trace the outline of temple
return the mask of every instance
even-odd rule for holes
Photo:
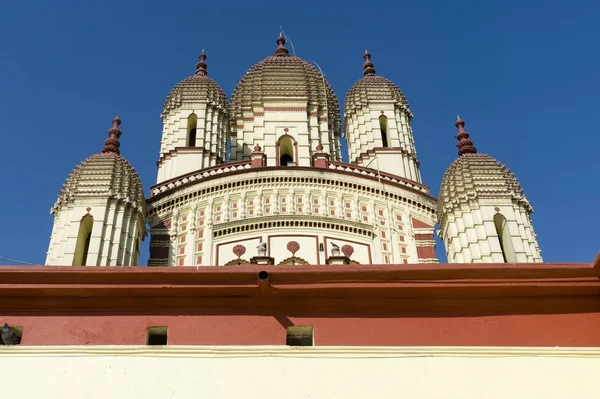
[[[317,65],[290,54],[281,35],[272,54],[250,67],[229,98],[208,73],[207,53],[202,49],[194,74],[178,82],[164,100],[156,182],[145,195],[140,176],[120,151],[120,140],[127,138],[120,118],[114,118],[102,151],[87,158],[69,174],[51,211],[54,220],[45,267],[0,267],[0,325],[4,324],[0,359],[14,374],[3,394],[36,397],[64,386],[61,398],[189,397],[342,398],[411,396],[428,398],[597,397],[600,393],[593,371],[600,365],[600,254],[588,263],[544,263],[533,227],[533,209],[515,175],[503,163],[477,150],[460,117],[455,121],[458,157],[445,171],[437,199],[421,177],[408,100],[397,85],[376,72],[371,53],[365,50],[362,74],[346,95],[342,111],[336,94]],[[448,264],[440,263],[435,252],[435,233],[444,244]],[[139,265],[141,244],[148,237],[150,250],[148,265]]]

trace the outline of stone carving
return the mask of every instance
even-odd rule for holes
[[[332,242],[330,242],[330,243],[332,247],[331,252],[331,256],[339,256],[340,254],[340,248],[336,243]]]
[[[245,246],[238,244],[233,247],[233,252],[238,258],[238,259],[243,255],[245,254],[246,250]]]
[[[354,252],[354,250],[353,246],[349,245],[343,245],[341,249],[342,253],[347,257],[350,258]]]
[[[287,248],[292,254],[292,256],[295,256],[295,254],[300,248],[299,242],[293,241],[288,242],[286,249]]]
[[[305,260],[302,258],[293,256],[288,258],[287,258],[280,262],[279,265],[307,265],[310,263]]]
[[[266,256],[267,246],[268,245],[264,242],[261,242],[257,247],[258,256]]]
[[[249,264],[250,262],[244,259],[238,259],[240,258],[229,261],[225,265],[225,266],[229,266],[242,265]]]

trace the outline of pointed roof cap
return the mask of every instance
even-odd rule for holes
[[[205,61],[207,57],[205,53],[204,48],[199,56],[199,60],[200,60],[196,65],[196,76],[207,76],[207,65]]]
[[[473,146],[473,142],[469,139],[469,135],[464,129],[465,123],[457,114],[457,119],[455,125],[458,129],[458,133],[455,137],[458,141],[457,145],[458,149],[458,155],[461,156],[465,154],[473,154],[477,153],[477,149]]]
[[[287,48],[285,46],[286,40],[281,33],[279,37],[278,37],[276,43],[277,41],[278,46],[274,53],[274,56],[289,56],[289,52]]]
[[[377,73],[376,72],[374,68],[374,64],[370,61],[371,54],[369,53],[367,49],[365,49],[365,52],[363,56],[365,60],[365,62],[363,66],[363,72],[364,76],[373,76]]]
[[[119,128],[121,121],[118,116],[112,119],[113,126],[108,130],[108,134],[109,138],[105,142],[104,148],[102,149],[102,153],[113,153],[120,156],[120,144],[119,139],[122,134],[122,132]]]

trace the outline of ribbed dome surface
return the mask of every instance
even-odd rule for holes
[[[354,109],[359,109],[371,102],[389,101],[399,105],[403,109],[412,117],[414,115],[410,112],[408,101],[396,84],[382,76],[374,75],[366,75],[354,84],[348,92],[345,101],[345,114],[350,113]]]
[[[93,155],[85,160],[73,170],[67,179],[50,213],[55,214],[77,198],[92,198],[96,197],[103,198],[109,197],[124,203],[128,203],[141,212],[145,212],[145,202],[142,184],[139,175],[131,165],[122,156],[110,152]]]
[[[314,66],[297,57],[282,53],[268,57],[251,67],[239,83],[233,93],[231,103],[231,114],[232,126],[236,126],[236,119],[242,119],[244,110],[251,110],[253,104],[260,104],[264,98],[280,98],[299,97],[308,101],[309,105],[318,105],[323,108],[327,107],[329,123],[333,125],[334,131],[340,132],[340,112],[338,100],[329,84],[325,81],[325,87],[323,77]]]
[[[164,118],[170,111],[179,107],[185,102],[200,101],[205,101],[221,109],[227,109],[228,99],[221,87],[213,80],[207,76],[197,75],[193,75],[180,82],[171,90],[164,103],[162,117]]]
[[[527,211],[532,212],[532,208],[527,199],[520,184],[513,173],[505,166],[487,154],[468,153],[462,155],[452,163],[446,171],[441,186],[438,201],[438,218],[453,211],[461,206],[475,200],[484,198],[497,199],[508,198],[524,206]]]

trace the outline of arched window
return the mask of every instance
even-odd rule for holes
[[[295,150],[295,142],[291,136],[285,135],[279,139],[278,143],[279,165],[282,166],[296,166],[296,161],[294,156]]]
[[[500,246],[503,256],[505,263],[514,263],[517,261],[508,226],[506,219],[502,214],[498,213],[494,216],[494,223]]]
[[[93,217],[88,214],[81,219],[78,233],[74,256],[73,261],[73,266],[85,266],[87,262],[87,258],[90,244],[92,230],[93,224]]]
[[[381,135],[382,143],[383,147],[388,147],[387,126],[387,117],[383,115],[379,116],[379,120]]]
[[[187,135],[186,143],[187,147],[195,147],[196,145],[196,141],[197,121],[197,117],[195,114],[191,114],[188,118]]]

